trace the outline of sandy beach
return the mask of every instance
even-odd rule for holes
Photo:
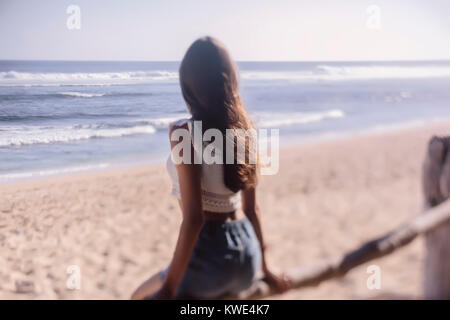
[[[138,284],[169,263],[177,236],[181,215],[176,199],[169,195],[170,183],[163,164],[57,177],[0,185],[0,299],[127,299]],[[337,255],[355,247],[362,242],[392,229],[420,213],[422,205],[420,174],[427,142],[433,134],[450,134],[449,123],[437,123],[420,127],[305,144],[283,149],[280,156],[280,172],[276,175],[262,177],[259,198],[263,216],[263,225],[268,245],[269,262],[282,269],[313,264],[321,259]],[[352,270],[344,279],[324,283],[318,287],[292,291],[276,298],[297,299],[340,299],[409,298],[416,299],[421,297],[421,267],[423,260],[423,242],[419,239],[395,254]],[[369,290],[366,285],[368,274],[365,269],[373,263],[381,268],[381,290]],[[66,284],[69,277],[68,268],[74,265],[79,266],[81,274],[81,289],[69,290]]]

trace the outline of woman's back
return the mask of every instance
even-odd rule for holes
[[[216,163],[208,164],[203,161],[203,157],[201,157],[202,160],[201,169],[202,204],[205,211],[216,212],[233,212],[241,207],[240,192],[234,192],[225,185],[224,178],[224,165],[220,163]],[[172,181],[172,194],[180,200],[181,196],[178,175],[173,161],[171,156],[169,156],[166,164],[167,170]],[[181,119],[170,124],[171,128],[188,128],[191,139],[192,137],[192,119]],[[202,152],[198,150],[194,152]],[[208,144],[207,141],[204,146]]]

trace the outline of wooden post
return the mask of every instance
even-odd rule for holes
[[[450,221],[425,234],[425,245],[426,249],[423,273],[423,293],[425,299],[450,299]],[[450,199],[450,137],[433,137],[429,143],[427,152],[423,167],[422,183],[425,201],[424,205],[425,207],[424,214],[428,214],[426,209],[439,205],[446,199]]]

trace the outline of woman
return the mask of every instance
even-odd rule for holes
[[[236,294],[250,287],[262,269],[266,281],[280,293],[289,288],[289,280],[272,272],[266,262],[264,251],[265,247],[256,199],[257,173],[257,165],[249,163],[233,163],[195,164],[194,157],[198,149],[191,144],[190,160],[175,165],[170,156],[166,164],[173,183],[172,193],[177,196],[183,214],[183,218],[175,251],[169,267],[153,276],[141,285],[132,295],[133,299],[159,299],[184,298],[211,299]],[[227,129],[251,129],[252,125],[240,98],[236,68],[224,46],[218,41],[208,36],[193,42],[184,57],[179,70],[181,90],[192,118],[178,121],[170,125],[170,137],[178,129],[188,130],[189,135],[193,134],[193,121],[201,121],[203,132],[214,127],[225,135]],[[248,143],[245,150],[246,159],[251,152]],[[179,142],[171,140],[172,151]],[[225,161],[227,150],[224,146],[222,154]],[[239,140],[231,142],[237,145]]]

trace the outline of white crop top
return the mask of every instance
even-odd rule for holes
[[[201,176],[202,202],[203,210],[213,212],[221,212],[223,213],[235,211],[241,207],[241,197],[240,192],[234,192],[227,188],[224,183],[224,175],[223,164],[210,164],[202,163]],[[171,193],[179,199],[181,198],[180,188],[176,168],[169,154],[166,165],[168,173],[172,181],[172,189]],[[193,120],[189,119],[181,119],[171,124],[172,125],[181,126]]]

